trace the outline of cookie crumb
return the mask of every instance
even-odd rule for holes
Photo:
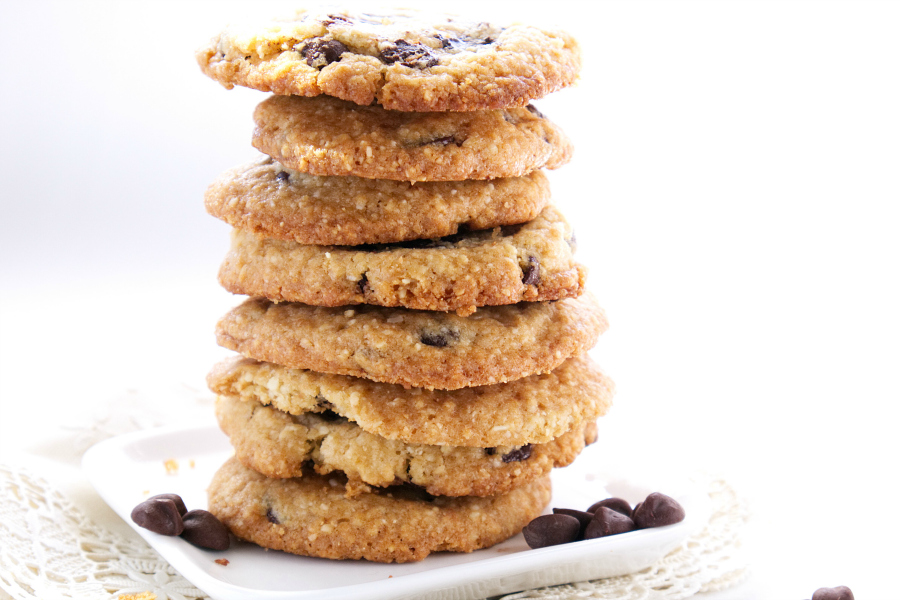
[[[221,559],[216,559],[214,562],[218,564],[223,566],[227,566],[229,564],[229,560],[224,558],[219,558]]]
[[[137,594],[124,594],[119,596],[117,600],[156,600],[157,596],[151,592],[148,591]]]
[[[167,474],[172,475],[177,474],[179,466],[177,460],[173,459],[169,459],[164,462],[164,466]]]

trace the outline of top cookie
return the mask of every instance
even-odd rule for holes
[[[465,111],[518,106],[574,83],[580,69],[580,51],[574,39],[566,33],[522,25],[502,26],[407,10],[389,16],[342,11],[300,10],[293,16],[261,24],[229,27],[195,53],[202,71],[229,89],[239,85],[283,95],[315,96],[325,94],[367,106],[376,101],[387,109],[402,111]]]

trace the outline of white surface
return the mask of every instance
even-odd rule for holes
[[[460,12],[482,10],[562,25],[580,37],[586,53],[581,85],[540,102],[538,107],[567,130],[577,147],[573,163],[551,174],[554,197],[578,230],[580,259],[590,267],[589,284],[609,313],[612,326],[593,353],[619,384],[615,408],[601,423],[601,441],[578,460],[628,467],[681,471],[705,469],[724,473],[749,496],[756,517],[749,539],[755,560],[754,574],[746,586],[715,598],[808,598],[820,586],[848,585],[860,599],[893,595],[898,523],[849,519],[834,527],[835,516],[897,498],[900,339],[900,176],[900,76],[900,3],[849,0],[813,2],[623,2],[457,3]],[[202,396],[204,374],[220,355],[211,333],[215,321],[235,300],[215,287],[215,273],[227,245],[227,228],[202,212],[201,192],[220,172],[250,157],[251,110],[265,95],[247,90],[226,91],[200,74],[191,53],[203,40],[250,2],[15,2],[0,2],[0,35],[7,47],[0,106],[0,460],[28,458],[59,480],[99,521],[118,523],[75,470],[66,430],[123,401],[160,408],[160,422],[178,421],[185,389]],[[281,12],[286,3],[251,3],[261,13]]]
[[[129,518],[132,508],[147,498],[158,493],[178,493],[190,509],[207,508],[205,488],[220,465],[233,453],[227,438],[216,428],[177,428],[144,431],[113,438],[92,447],[84,457],[85,475],[107,503],[186,578],[217,600],[365,599],[422,598],[452,600],[474,599],[543,586],[633,573],[653,564],[705,525],[710,512],[709,499],[699,487],[688,481],[643,481],[637,476],[627,480],[620,476],[600,478],[572,468],[555,479],[551,507],[584,508],[612,494],[636,503],[655,490],[669,494],[683,505],[688,516],[676,525],[530,551],[521,534],[499,545],[469,554],[436,553],[415,564],[380,564],[363,561],[329,561],[264,550],[250,543],[235,543],[225,552],[210,552],[196,548],[180,538],[159,535],[136,526]],[[175,459],[179,469],[169,473],[163,463]],[[227,568],[213,562],[221,557],[229,561]]]

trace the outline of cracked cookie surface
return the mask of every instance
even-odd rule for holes
[[[338,11],[300,11],[289,17],[265,23],[228,27],[195,53],[202,71],[228,88],[238,85],[285,95],[313,96],[325,94],[367,106],[376,101],[391,111],[464,111],[518,106],[574,83],[581,67],[580,51],[573,37],[563,32],[522,25],[503,26],[414,11],[400,11],[392,16]]]
[[[267,156],[223,173],[208,189],[205,195],[205,205],[208,212],[235,227],[266,237],[292,241],[302,244],[333,245],[377,244],[444,237],[462,231],[480,230],[526,222],[536,217],[549,201],[550,191],[546,176],[539,170],[521,177],[453,182],[411,182],[360,178],[351,176],[314,176],[288,168]]]
[[[498,445],[485,448],[410,444],[377,436],[330,411],[293,415],[253,401],[245,401],[235,397],[219,396],[216,403],[216,414],[220,427],[229,437],[237,458],[244,465],[269,477],[283,478],[303,476],[304,463],[310,460],[316,472],[323,475],[336,471],[342,471],[348,478],[348,493],[367,491],[369,486],[383,487],[403,483],[411,483],[436,496],[491,496],[503,493],[547,474],[553,468],[569,465],[586,446],[596,440],[595,422],[578,423],[569,431],[546,443],[518,446]]]
[[[614,384],[586,354],[568,359],[550,373],[530,376],[507,383],[453,390],[429,390],[371,381],[367,379],[285,367],[236,356],[218,363],[207,376],[208,386],[215,394],[238,397],[244,401],[270,405],[282,411],[297,415],[312,411],[329,410],[356,423],[363,429],[384,438],[419,444],[485,447],[548,443],[582,422],[594,420],[609,411],[615,388]]]
[[[366,304],[436,311],[456,311],[462,315],[472,314],[479,306],[514,304],[523,301],[556,300],[579,295],[583,291],[586,269],[574,261],[574,237],[571,228],[557,209],[551,206],[544,209],[538,217],[524,224],[464,233],[438,240],[354,247],[303,245],[294,242],[262,237],[237,229],[233,230],[231,247],[219,271],[219,282],[232,293],[321,306],[339,306]]]
[[[511,305],[484,307],[467,317],[449,313],[360,305],[353,307],[318,307],[297,303],[275,303],[263,298],[251,298],[227,313],[218,323],[216,333],[219,345],[239,352],[245,356],[294,368],[361,377],[373,380],[431,389],[454,389],[505,382],[553,370],[566,359],[592,347],[600,334],[608,328],[606,316],[589,292],[578,297],[548,302],[525,302]]]
[[[209,510],[238,537],[264,547],[304,555],[335,559],[363,559],[380,562],[408,562],[422,560],[431,552],[442,551],[469,552],[496,544],[515,535],[544,509],[551,498],[550,477],[544,477],[495,497],[435,497],[409,486],[397,486],[347,497],[345,481],[339,474],[323,476],[308,471],[302,478],[280,479],[268,478],[230,458],[216,473],[208,489]]]
[[[255,128],[252,142],[257,149],[290,168],[315,175],[351,175],[367,178],[407,181],[445,181],[478,180],[521,176],[542,167],[554,169],[568,162],[572,153],[572,144],[562,131],[533,107],[477,111],[462,113],[408,113],[386,110],[378,106],[361,106],[329,97],[272,96],[258,105],[254,112]]]

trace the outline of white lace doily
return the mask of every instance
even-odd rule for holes
[[[53,599],[94,600],[150,591],[159,600],[182,600],[208,598],[205,594],[179,575],[171,566],[140,538],[129,539],[93,524],[85,515],[45,481],[20,468],[0,465],[0,597],[18,600]],[[740,552],[739,533],[747,518],[746,508],[734,491],[722,480],[713,480],[708,487],[713,507],[708,527],[652,567],[636,574],[603,580],[545,588],[504,596],[504,600],[534,599],[559,600],[599,598],[620,600],[683,599],[700,592],[718,590],[734,584],[744,576],[746,565]]]

